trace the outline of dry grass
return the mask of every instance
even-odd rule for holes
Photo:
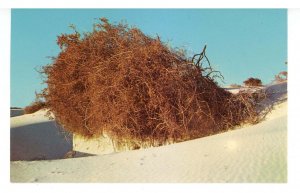
[[[241,93],[233,95],[218,86],[214,80],[217,75],[210,67],[206,68],[202,66],[204,60],[208,60],[204,51],[190,59],[182,53],[170,49],[158,38],[152,38],[145,35],[137,28],[130,28],[124,24],[112,25],[103,17],[100,23],[95,24],[94,29],[91,33],[81,34],[75,30],[74,34],[63,34],[59,36],[57,42],[62,50],[50,65],[44,67],[48,88],[44,90],[42,94],[50,111],[54,113],[57,121],[67,130],[85,137],[96,137],[104,133],[121,143],[127,141],[150,144],[154,146],[172,142],[176,142],[205,136],[224,131],[245,122],[257,122],[260,116],[255,107],[257,101],[252,93]]]
[[[275,75],[275,80],[274,81],[278,83],[284,82],[287,81],[288,73],[287,71],[283,71],[281,72],[277,75]]]
[[[45,102],[40,101],[36,101],[30,104],[30,105],[25,107],[24,109],[24,113],[27,114],[35,113],[36,112],[46,107],[45,104]]]

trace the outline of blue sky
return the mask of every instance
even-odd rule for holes
[[[31,103],[34,99],[34,92],[39,91],[46,86],[42,82],[42,78],[34,69],[50,63],[48,56],[55,56],[60,52],[56,42],[57,35],[72,32],[68,25],[73,24],[81,31],[91,31],[93,23],[100,17],[106,17],[113,23],[125,21],[131,26],[139,27],[146,35],[154,36],[159,35],[161,39],[173,47],[185,48],[190,55],[200,52],[206,43],[208,47],[206,53],[215,69],[221,71],[225,79],[225,85],[235,83],[240,84],[249,77],[256,77],[261,79],[265,85],[272,80],[275,74],[286,69],[285,61],[287,61],[287,9],[282,9],[12,9],[11,29],[11,106],[23,107]]]

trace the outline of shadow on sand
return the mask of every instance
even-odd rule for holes
[[[54,121],[49,121],[45,122],[37,123],[19,127],[11,128],[10,133],[11,161],[22,160],[41,160],[62,159],[68,151],[72,151],[73,142],[72,140],[72,136],[68,134],[63,132],[60,126]]]
[[[10,109],[10,117],[14,117],[23,115],[24,114],[24,110],[22,109]]]

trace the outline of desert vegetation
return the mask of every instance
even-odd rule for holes
[[[12,106],[14,107],[10,107],[10,109],[23,109],[20,107],[16,107]]]
[[[275,75],[275,80],[274,81],[278,83],[284,82],[287,81],[287,77],[288,75],[287,71],[283,71],[281,72],[277,75]]]
[[[34,113],[44,108],[45,108],[45,102],[39,101],[35,101],[33,102],[29,105],[24,108],[24,112],[25,114],[29,114]]]
[[[245,85],[246,86],[251,86],[249,87],[258,86],[262,86],[262,81],[260,79],[251,77],[249,78],[243,82]]]
[[[46,104],[44,100],[43,101],[43,96],[41,94],[35,93],[36,97],[34,101],[29,105],[24,108],[24,112],[25,114],[29,114],[34,113],[42,109],[46,108]]]
[[[228,129],[246,122],[255,123],[261,118],[255,107],[261,98],[246,91],[234,95],[219,87],[215,80],[222,75],[210,67],[210,63],[206,55],[206,46],[201,53],[189,58],[182,52],[168,48],[158,37],[149,37],[138,29],[122,23],[114,25],[109,23],[107,19],[103,18],[95,24],[92,32],[80,34],[73,26],[74,32],[70,34],[62,34],[58,36],[57,43],[62,50],[50,65],[44,66],[43,72],[46,76],[45,82],[47,86],[42,95],[49,110],[54,114],[57,121],[68,131],[88,138],[95,137],[105,134],[122,143],[129,141],[141,144],[146,143],[154,146],[201,137],[224,131]]]
[[[241,88],[242,86],[238,84],[237,84],[233,83],[235,84],[230,84],[229,87],[232,88]]]

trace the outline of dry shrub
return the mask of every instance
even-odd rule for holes
[[[251,78],[253,77],[249,78],[243,82],[245,85],[246,86],[262,86],[262,81],[261,80],[257,78]]]
[[[228,87],[233,88],[241,88],[242,86],[238,84],[234,84],[236,83],[232,84]]]
[[[283,71],[281,72],[277,75],[275,75],[275,82],[279,83],[287,81],[287,77],[288,75],[287,71]]]
[[[10,109],[21,109],[23,108],[17,107],[10,107]]]
[[[46,107],[45,102],[39,100],[32,102],[28,107],[27,105],[24,109],[24,113],[26,114],[29,114],[34,113]]]
[[[82,35],[76,31],[72,34],[63,34],[59,36],[57,42],[62,50],[50,65],[44,67],[44,72],[47,76],[46,82],[48,86],[43,93],[48,107],[54,114],[57,121],[67,130],[85,137],[95,137],[105,134],[120,142],[128,141],[136,141],[153,145],[159,145],[169,142],[175,142],[209,135],[220,132],[247,121],[255,122],[258,116],[252,95],[244,93],[233,95],[218,86],[214,80],[215,73],[209,68],[202,67],[202,61],[206,60],[205,51],[189,59],[181,52],[171,50],[157,38],[152,38],[145,35],[137,28],[130,28],[124,24],[113,25],[103,18],[99,23],[95,24],[93,32]]]

